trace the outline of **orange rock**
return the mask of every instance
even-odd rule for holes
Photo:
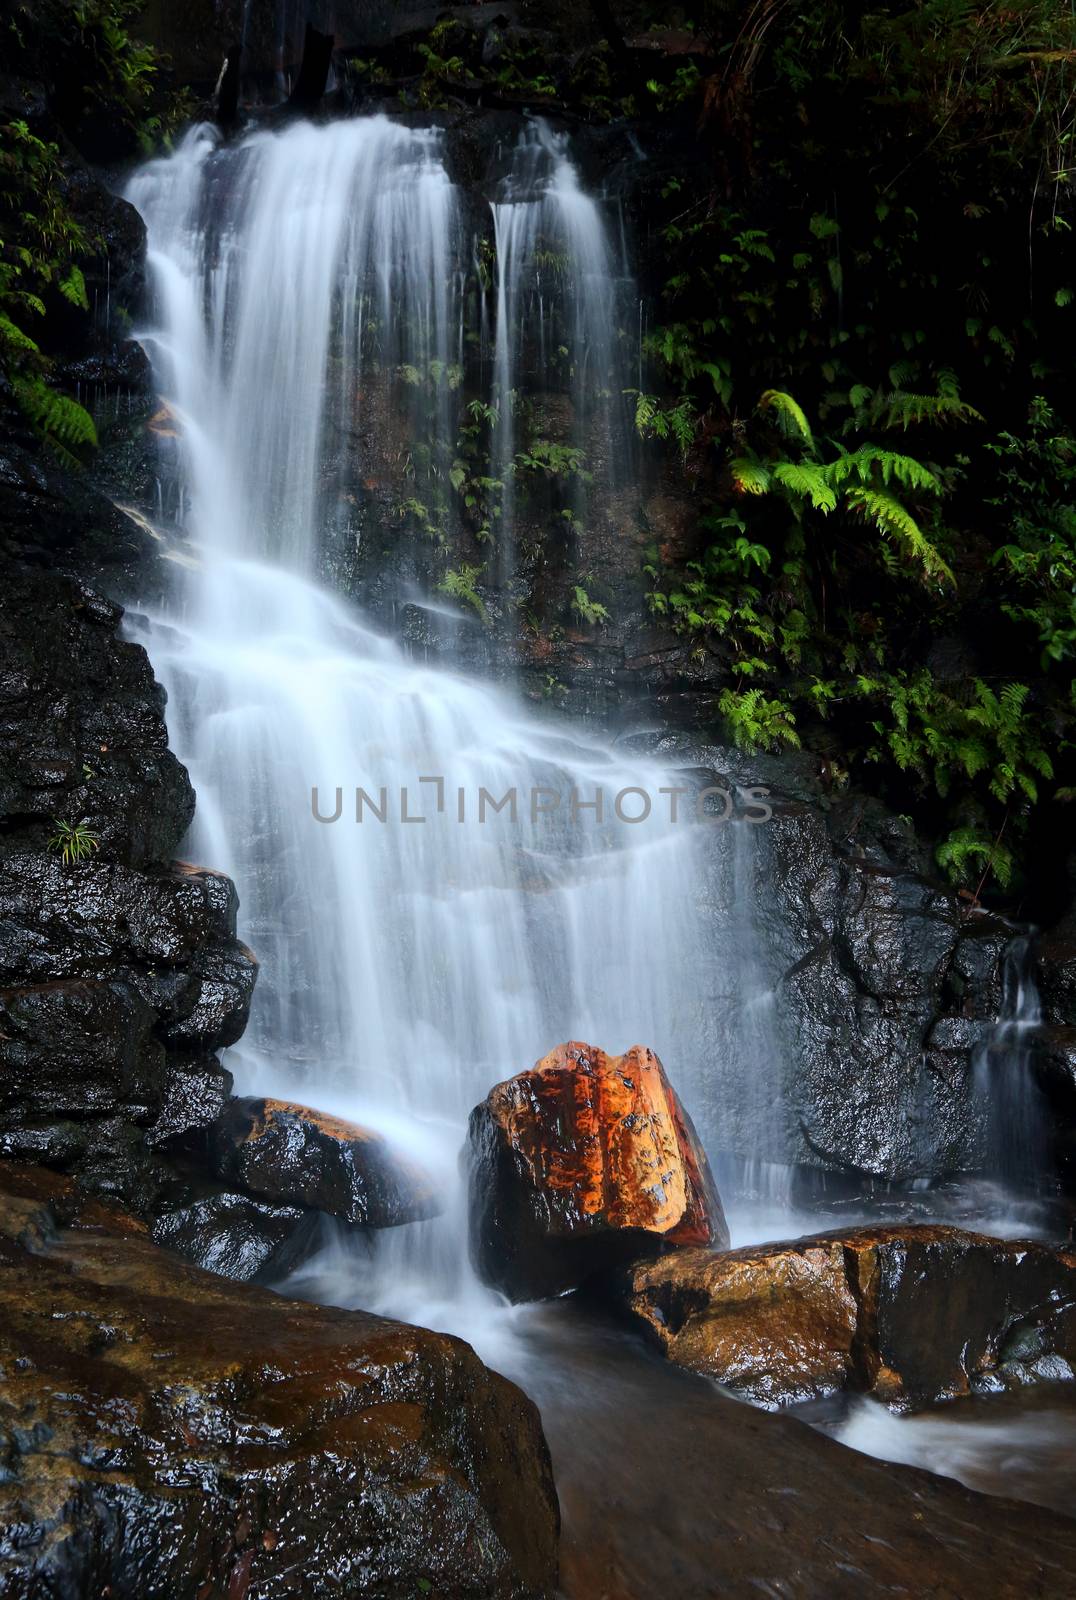
[[[638,1045],[617,1058],[584,1043],[573,1042],[555,1048],[529,1071],[496,1086],[470,1119],[472,1252],[481,1275],[515,1299],[542,1297],[572,1288],[596,1271],[682,1245],[728,1244],[728,1236],[720,1201],[699,1139],[656,1054]]]
[[[758,1404],[774,1407],[847,1389],[866,1392],[900,1409],[979,1391],[1071,1376],[1076,1357],[1076,1255],[1032,1242],[995,1239],[944,1225],[901,1224],[833,1231],[810,1238],[752,1246],[724,1253],[694,1248],[663,1260],[632,1264],[611,1286],[673,1361],[725,1384]]]

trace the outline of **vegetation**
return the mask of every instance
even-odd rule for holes
[[[10,7],[0,25],[0,41],[7,69],[46,88],[47,112],[8,117],[0,127],[0,376],[33,431],[70,465],[79,465],[97,441],[93,419],[80,404],[51,385],[52,366],[40,335],[56,317],[89,310],[84,272],[102,245],[76,215],[61,139],[92,155],[119,155],[150,149],[185,110],[183,99],[163,94],[157,82],[155,52],[132,39],[126,25],[142,8],[135,0],[25,0]]]
[[[55,833],[47,840],[47,846],[50,851],[60,854],[64,865],[70,866],[87,859],[100,848],[100,840],[81,823],[70,824],[65,821],[54,819]]]
[[[1072,791],[1076,709],[1071,662],[1076,639],[1076,447],[1073,404],[1073,176],[1076,171],[1076,10],[1038,0],[981,8],[956,0],[883,3],[868,11],[832,0],[796,6],[709,0],[679,13],[700,41],[691,62],[669,55],[647,86],[650,115],[665,126],[667,156],[654,199],[662,218],[661,318],[648,339],[654,392],[635,395],[639,434],[675,451],[700,500],[698,547],[686,563],[652,544],[645,560],[652,608],[694,641],[720,684],[719,710],[728,734],[745,748],[805,742],[869,781],[936,836],[938,864],[959,882],[1016,889],[1028,850],[1062,845],[1066,819],[1057,807]]]
[[[97,444],[93,419],[77,402],[48,386],[49,363],[27,328],[46,316],[48,297],[54,296],[83,311],[89,310],[85,282],[79,261],[88,255],[91,242],[65,202],[63,174],[58,147],[35,136],[24,119],[13,119],[0,128],[0,226],[0,367],[13,396],[29,423],[54,450],[77,464],[79,451]]]
[[[484,570],[480,565],[464,564],[458,568],[448,571],[437,587],[440,592],[470,606],[482,621],[487,621],[487,612],[485,604],[477,590],[476,585]]]

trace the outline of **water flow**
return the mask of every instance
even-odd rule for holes
[[[986,1133],[986,1163],[989,1176],[1004,1183],[1026,1189],[1035,1186],[1050,1169],[1047,1110],[1033,1074],[1032,1057],[1034,1036],[1043,1021],[1029,936],[1022,936],[1012,941],[1003,956],[1001,1017],[987,1041],[975,1053],[974,1065],[976,1094],[983,1116]]]
[[[542,416],[525,418],[527,408],[547,406],[551,396],[565,391],[573,402],[569,449],[583,452],[578,465],[555,473],[571,477],[570,516],[585,519],[593,499],[586,494],[586,483],[599,475],[605,495],[615,494],[627,481],[630,457],[623,391],[628,381],[619,320],[634,306],[634,291],[622,248],[615,251],[601,206],[583,190],[566,139],[537,118],[521,135],[491,206],[494,227],[496,319],[492,404],[496,410],[493,472],[502,485],[500,539],[502,578],[511,577],[517,537],[518,480],[529,432],[542,433]]]
[[[257,136],[226,152],[196,131],[173,158],[147,166],[129,191],[146,220],[161,321],[148,340],[163,394],[177,419],[200,569],[165,612],[144,618],[147,646],[169,696],[169,733],[197,788],[199,807],[189,852],[234,877],[242,900],[242,930],[263,964],[251,1022],[236,1063],[239,1090],[278,1091],[382,1127],[435,1169],[447,1202],[444,1219],[383,1234],[366,1269],[365,1303],[456,1326],[468,1278],[456,1164],[467,1114],[493,1083],[524,1068],[556,1043],[579,1036],[616,1051],[641,1041],[658,1049],[687,1098],[706,1072],[692,1000],[704,954],[695,827],[661,812],[659,769],[615,760],[587,738],[527,718],[512,700],[476,683],[416,665],[313,580],[331,451],[326,443],[333,410],[377,381],[377,363],[419,365],[446,352],[455,204],[433,134],[373,119]],[[614,796],[631,785],[653,798],[650,818],[631,824],[614,816]],[[498,801],[514,789],[518,812],[479,810],[482,788]],[[602,789],[605,813],[572,809],[571,796],[591,802]]]
[[[148,338],[158,380],[179,425],[182,475],[192,494],[190,528],[210,559],[256,556],[303,570],[317,557],[315,532],[344,496],[349,468],[341,441],[362,425],[366,382],[394,375],[404,363],[418,375],[449,363],[457,321],[453,297],[453,267],[458,251],[456,196],[442,165],[439,133],[406,129],[378,116],[322,128],[297,123],[284,134],[258,133],[236,146],[221,148],[212,130],[196,128],[173,157],[148,164],[133,180],[127,196],[148,221],[150,266],[160,306],[160,326]]]

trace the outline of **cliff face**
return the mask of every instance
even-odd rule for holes
[[[4,440],[0,448],[0,555],[4,573],[0,630],[0,1150],[70,1172],[86,1187],[115,1194],[147,1214],[176,1176],[168,1156],[175,1142],[213,1121],[232,1085],[215,1052],[242,1033],[256,974],[255,960],[235,939],[236,894],[226,877],[181,866],[173,858],[194,812],[195,796],[186,772],[168,747],[162,691],[142,647],[121,635],[122,608],[110,596],[157,591],[162,582],[156,542],[143,524],[120,510],[114,470],[124,458],[130,482],[149,458],[150,371],[143,351],[126,336],[144,291],[145,232],[140,219],[67,145],[37,83],[3,79],[2,101],[61,147],[66,202],[94,249],[85,272],[88,313],[49,306],[46,343],[54,377],[107,419],[108,443],[91,473],[69,467],[36,440],[2,392]]]
[[[173,854],[193,815],[194,795],[185,770],[168,749],[163,696],[143,649],[119,636],[120,609],[83,580],[57,570],[11,566],[0,623],[4,671],[0,692],[0,1084],[5,1124],[0,1149],[55,1165],[146,1210],[170,1175],[158,1152],[167,1141],[213,1120],[231,1086],[214,1050],[237,1039],[243,1028],[256,973],[254,959],[235,939],[236,892],[227,878],[175,864]],[[135,544],[138,529],[115,519],[121,539]]]

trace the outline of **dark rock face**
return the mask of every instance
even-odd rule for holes
[[[245,1024],[256,974],[256,961],[235,939],[236,895],[229,879],[170,861],[193,813],[194,796],[186,773],[168,747],[162,692],[142,648],[117,636],[121,610],[80,579],[13,562],[0,603],[0,1051],[1,1153],[28,1156],[77,1174],[82,1181],[148,1213],[171,1176],[165,1157],[170,1142],[212,1123],[230,1094],[231,1078],[211,1052],[236,1040]],[[47,548],[75,538],[83,506],[55,484],[55,525],[40,510],[51,493],[49,470],[36,468],[20,541],[36,530]],[[93,841],[83,859],[66,864],[50,844],[60,822],[84,827]],[[111,509],[90,526],[87,562],[126,520]]]
[[[1037,963],[1039,987],[1044,1018],[1049,1024],[1076,1025],[1076,914],[1072,914],[1038,936],[1034,942],[1034,951]]]
[[[0,1094],[8,1127],[40,1119],[119,1114],[146,1121],[154,1109],[163,1062],[163,1048],[153,1036],[154,1014],[135,992],[121,983],[67,981],[0,993]]]
[[[85,478],[64,471],[44,453],[34,453],[8,440],[0,448],[0,550],[7,559],[33,568],[74,567],[82,580],[109,575],[113,580],[153,559],[152,537]],[[31,579],[24,573],[14,594],[24,615],[46,591],[40,578],[35,592],[20,588]],[[79,603],[68,591],[59,590],[49,604],[55,628],[65,609]],[[48,648],[48,638],[34,641],[38,648]],[[18,625],[18,614],[5,624],[10,629]],[[12,580],[17,576],[8,569],[6,579]],[[98,598],[97,605],[103,611],[106,603]]]
[[[1071,1378],[1076,1364],[1076,1256],[1032,1243],[997,1240],[947,1227],[926,1225],[854,1230],[722,1253],[694,1249],[631,1268],[617,1281],[617,1292],[673,1361],[722,1382],[760,1405],[777,1406],[852,1388],[904,1408],[1043,1379]]]
[[[24,832],[33,830],[40,844],[54,831],[53,819],[85,824],[98,840],[105,856],[135,865],[167,859],[190,823],[195,799],[185,772],[168,748],[163,716],[164,694],[155,682],[144,650],[115,636],[122,612],[86,585],[47,574],[16,570],[6,576],[6,592],[0,615],[0,810]],[[0,849],[6,855],[11,847],[6,835]]]
[[[728,907],[749,902],[758,959],[750,980],[773,991],[774,1036],[758,1066],[766,1070],[767,1096],[762,1104],[743,1092],[745,1063],[726,1078],[714,1072],[711,1106],[695,1110],[711,1148],[885,1180],[954,1173],[984,1164],[983,1108],[975,1092],[973,1053],[990,1035],[1002,1007],[1002,960],[1017,931],[997,916],[976,910],[929,876],[930,860],[908,825],[867,797],[825,788],[810,756],[750,757],[676,735],[645,741],[646,749],[682,769],[693,784],[767,785],[774,816],[759,825],[717,824],[707,856],[708,899],[713,908],[715,969],[728,963]],[[715,1013],[706,1054],[720,1065],[730,1050]]]
[[[363,1314],[315,1308],[200,1272],[158,1249],[134,1221],[95,1203],[79,1205],[65,1181],[5,1164],[0,1170],[0,1353],[6,1377],[0,1421],[5,1470],[0,1488],[0,1589],[13,1600],[107,1593],[120,1600],[299,1593],[314,1600],[344,1593],[396,1600],[426,1592],[462,1600],[534,1600],[551,1595],[556,1579],[557,1505],[537,1410],[512,1384],[490,1372],[461,1341]]]
[[[280,1269],[285,1245],[289,1264],[296,1265],[307,1245],[313,1244],[318,1220],[315,1214],[297,1207],[273,1206],[252,1200],[248,1195],[222,1192],[178,1206],[161,1214],[152,1225],[153,1239],[204,1269],[241,1282],[256,1279],[271,1266],[275,1274]]]
[[[393,1152],[381,1136],[357,1125],[307,1107],[271,1099],[246,1098],[233,1101],[212,1134],[212,1159],[217,1176],[262,1199],[312,1208],[354,1224],[383,1228],[437,1216],[440,1206],[425,1175]]]
[[[586,1044],[570,1043],[553,1050],[531,1070],[496,1086],[470,1117],[468,1161],[472,1257],[481,1276],[515,1300],[542,1298],[574,1288],[594,1273],[639,1255],[691,1244],[728,1244],[727,1226],[704,1150],[656,1055],[640,1045],[616,1058]]]
[[[158,1114],[145,1135],[150,1146],[163,1145],[194,1132],[208,1129],[221,1115],[230,1097],[232,1085],[232,1076],[212,1053],[174,1056],[167,1059]]]

